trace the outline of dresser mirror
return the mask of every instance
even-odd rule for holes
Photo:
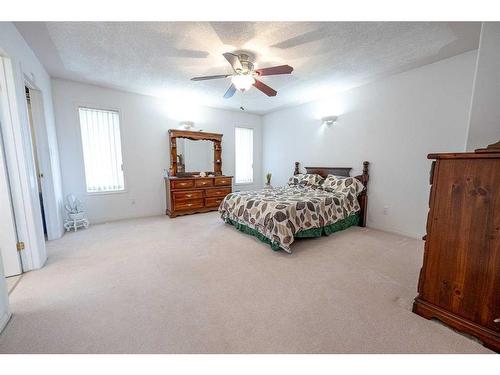
[[[213,174],[217,176],[222,175],[222,159],[221,161],[222,149],[221,144],[222,138],[222,134],[193,131],[169,129],[170,155],[170,163],[169,176],[184,177],[196,176],[203,172],[206,174]]]
[[[214,146],[212,141],[206,140],[193,140],[185,138],[177,138],[177,173],[180,175],[185,173],[191,175],[198,174],[203,171],[207,174],[214,173]]]

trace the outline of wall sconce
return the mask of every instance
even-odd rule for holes
[[[202,129],[196,128],[193,121],[183,121],[179,123],[180,125],[178,129],[181,129],[189,131],[197,132],[201,132],[204,130]]]
[[[338,116],[327,116],[322,118],[321,117],[322,124],[329,126],[333,124],[337,122]]]
[[[183,121],[181,122],[180,123],[180,127],[186,130],[190,130],[191,129],[194,127],[194,122],[190,121]]]

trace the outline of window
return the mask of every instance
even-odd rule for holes
[[[248,128],[236,127],[235,130],[235,152],[236,158],[235,167],[235,183],[240,184],[253,183],[253,129]]]
[[[91,193],[121,191],[124,190],[124,179],[122,165],[122,159],[120,135],[119,116],[118,112],[80,107],[79,113],[84,161],[87,192]]]

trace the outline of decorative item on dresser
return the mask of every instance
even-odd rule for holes
[[[166,191],[166,214],[173,218],[180,215],[212,211],[217,210],[224,197],[232,191],[232,176],[222,176],[222,134],[171,129],[169,132],[171,164],[168,177],[165,177]],[[203,141],[209,141],[213,143],[213,164],[207,164],[206,168],[213,168],[212,170],[188,171],[179,172],[178,167],[178,160],[184,159],[183,169],[189,169],[189,164],[195,168],[207,162],[208,155],[204,154],[203,150],[198,155],[199,150],[190,154],[187,145],[184,144],[183,157],[179,158],[178,142],[180,139],[198,142]],[[193,152],[195,147],[190,147]]]
[[[414,312],[428,319],[436,318],[453,328],[476,337],[482,341],[484,345],[498,352],[500,351],[500,142],[474,152],[431,154],[427,158],[433,159],[430,178],[431,188],[424,257],[418,285],[418,293],[413,306]]]
[[[274,187],[271,184],[272,173],[267,173],[266,176],[266,180],[265,187],[263,187],[267,189],[271,189]]]

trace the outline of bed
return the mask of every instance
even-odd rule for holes
[[[351,194],[324,188],[319,185],[309,186],[289,185],[273,189],[266,189],[255,191],[244,191],[231,193],[224,198],[219,208],[222,220],[243,232],[254,236],[263,242],[269,244],[273,250],[283,250],[291,254],[291,246],[296,238],[318,237],[331,234],[354,225],[365,226],[366,220],[367,198],[367,186],[369,178],[368,167],[369,163],[364,161],[362,174],[354,177],[357,185],[361,186],[362,192]],[[310,175],[318,175],[325,179],[330,175],[342,177],[350,177],[351,168],[339,167],[305,167],[306,173]],[[294,176],[301,176],[299,162],[295,162]]]

